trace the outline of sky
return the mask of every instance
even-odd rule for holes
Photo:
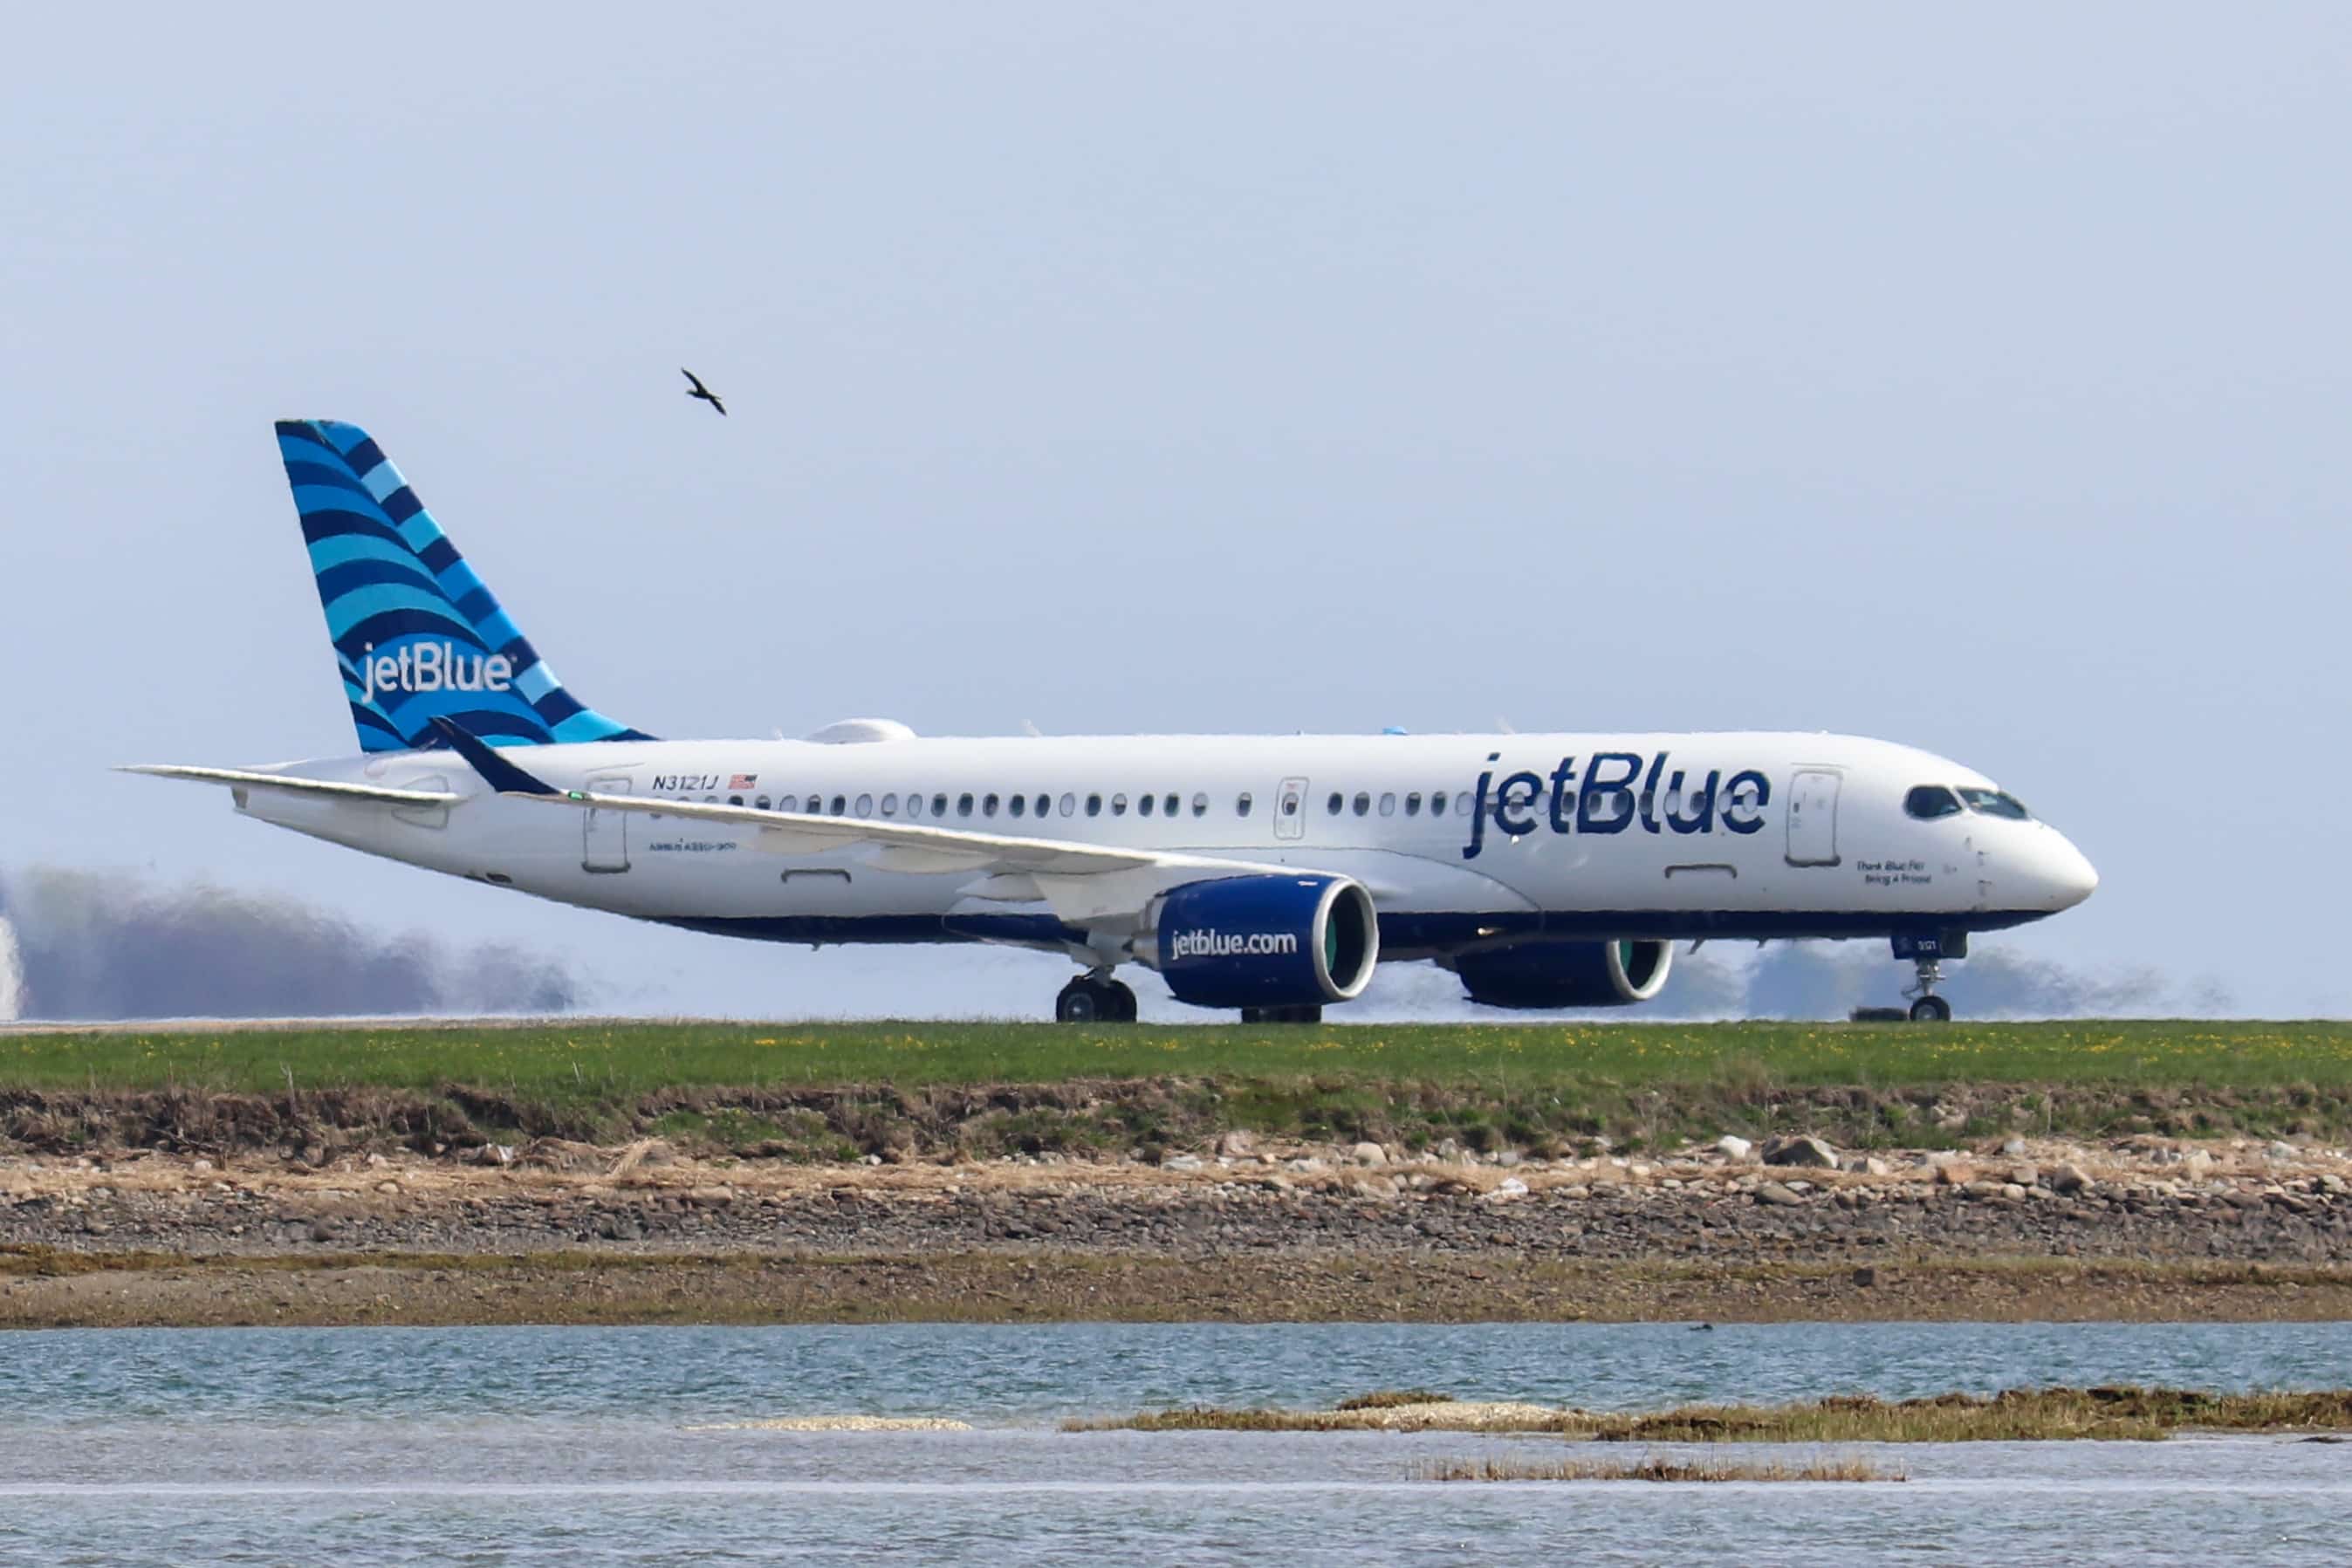
[[[1065,967],[1023,953],[786,950],[644,927],[369,860],[234,818],[220,792],[109,773],[119,761],[254,764],[353,747],[268,422],[316,415],[366,424],[583,700],[660,735],[768,735],[873,714],[931,733],[1788,728],[1854,732],[1918,744],[1991,773],[2084,847],[2104,879],[2088,904],[1979,947],[2074,995],[2296,1017],[2352,1012],[2333,939],[2351,857],[2336,789],[2352,768],[2337,686],[2352,446],[2342,435],[2352,370],[2352,12],[2296,5],[1635,9],[1286,5],[660,8],[597,5],[23,14],[0,68],[0,869],[20,904],[64,873],[113,899],[258,901],[341,942],[468,963],[510,951],[556,994],[612,1011],[1042,1013]],[[1869,963],[1879,1002],[1907,977],[1852,944],[1822,963]],[[681,396],[685,364],[729,399],[725,421]]]

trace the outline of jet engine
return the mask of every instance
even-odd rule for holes
[[[1622,1006],[1652,1000],[1664,988],[1671,967],[1672,946],[1668,941],[1528,942],[1438,960],[1461,977],[1470,1000],[1494,1008],[1543,1009]]]
[[[1181,884],[1154,900],[1146,912],[1146,933],[1137,955],[1160,971],[1178,1000],[1206,1008],[1318,1008],[1360,996],[1373,972],[1379,949],[1378,922],[1370,895],[1349,878],[1324,875],[1252,874]]]

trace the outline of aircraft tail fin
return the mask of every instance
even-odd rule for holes
[[[447,745],[433,720],[451,718],[471,735],[505,746],[652,737],[588,708],[572,695],[470,567],[366,430],[341,421],[278,421],[277,438],[309,551],[351,713],[363,752],[422,749]]]

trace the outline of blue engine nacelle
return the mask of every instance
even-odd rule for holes
[[[1621,1006],[1647,1001],[1662,990],[1671,967],[1672,945],[1664,941],[1527,943],[1439,959],[1461,977],[1471,1001],[1501,1009],[1542,1009]]]
[[[1254,874],[1187,883],[1160,895],[1149,913],[1145,956],[1181,1002],[1206,1008],[1316,1007],[1350,999],[1361,993],[1376,965],[1379,940],[1376,913],[1367,890],[1350,879],[1324,875]]]

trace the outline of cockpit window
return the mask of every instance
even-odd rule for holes
[[[1958,813],[1963,810],[1962,803],[1950,789],[1938,785],[1923,785],[1907,791],[1904,804],[1906,814],[1917,820],[1933,820]]]
[[[2031,821],[2031,814],[2021,802],[2005,792],[1992,789],[1963,788],[1958,793],[1970,809],[1990,815],[2021,821]]]

